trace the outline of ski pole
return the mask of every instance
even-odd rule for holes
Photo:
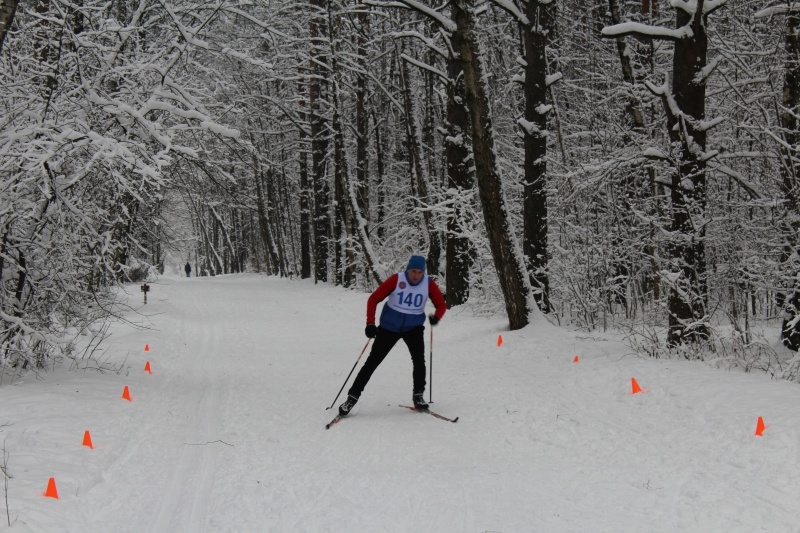
[[[433,366],[433,329],[431,326],[430,335],[430,352],[429,356],[430,362],[430,377],[429,398],[429,403],[433,403],[432,398],[432,388]]]
[[[372,339],[368,339],[368,340],[358,357],[356,361],[337,395],[330,407],[326,408],[327,411],[332,408],[338,399],[346,384],[356,367],[360,359],[363,355],[367,348],[371,340]]]

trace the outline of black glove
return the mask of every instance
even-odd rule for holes
[[[434,314],[430,314],[428,318],[431,325],[431,326],[435,326],[438,324],[439,320],[439,318]]]
[[[375,324],[371,323],[366,325],[365,332],[366,337],[370,338],[371,339],[376,337],[377,332],[377,328]]]

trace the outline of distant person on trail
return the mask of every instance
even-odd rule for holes
[[[404,341],[410,353],[413,367],[413,393],[412,398],[415,409],[428,410],[428,405],[424,400],[423,395],[426,385],[426,373],[424,337],[425,306],[429,297],[435,307],[435,312],[428,317],[431,326],[435,326],[446,312],[446,303],[439,288],[434,280],[425,274],[426,262],[422,256],[415,255],[410,258],[405,271],[393,274],[378,287],[368,298],[365,336],[376,339],[370,353],[348,392],[348,398],[339,407],[339,415],[346,416],[355,405],[373,373],[400,339]],[[377,304],[389,297],[383,307],[380,319],[380,325],[376,328],[375,321]]]
[[[187,277],[190,277],[191,271],[191,267],[189,262],[187,262],[184,269]]]

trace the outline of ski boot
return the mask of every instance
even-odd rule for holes
[[[414,393],[412,397],[414,407],[419,410],[429,410],[429,404],[424,400],[423,393],[419,392],[420,393]]]
[[[341,404],[338,409],[341,416],[347,416],[359,399],[354,397],[355,396],[348,395],[346,401]]]

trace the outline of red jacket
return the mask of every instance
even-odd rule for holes
[[[426,317],[424,313],[409,315],[391,309],[388,305],[384,305],[381,316],[380,325],[385,329],[397,332],[402,332],[423,325]],[[370,296],[367,303],[367,324],[375,323],[377,304],[387,298],[395,289],[398,283],[398,274],[396,273],[385,280]],[[434,280],[429,276],[428,295],[435,307],[435,314],[438,319],[442,318],[446,311],[446,304],[440,289]]]

